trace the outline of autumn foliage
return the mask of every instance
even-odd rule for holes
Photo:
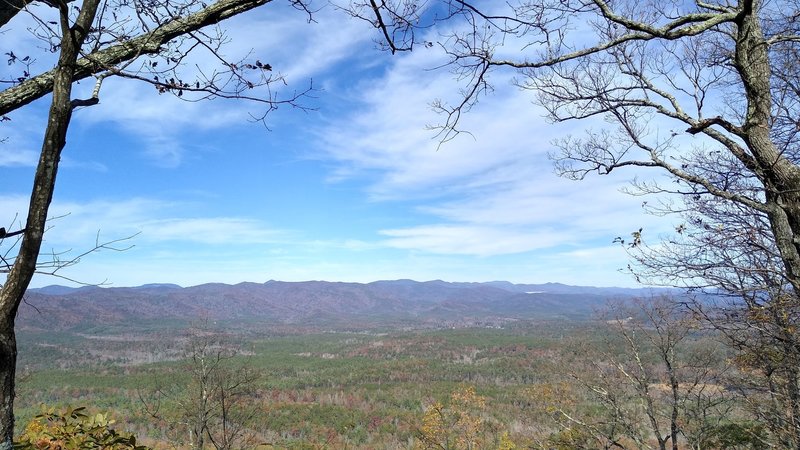
[[[423,417],[416,449],[468,450],[487,449],[509,450],[517,448],[509,438],[507,433],[499,434],[499,425],[488,419],[485,414],[486,404],[486,398],[477,394],[474,387],[470,386],[452,393],[446,404],[438,401],[431,404],[427,409]]]
[[[94,415],[87,414],[84,407],[68,408],[58,411],[53,408],[43,407],[42,413],[34,417],[26,427],[23,433],[14,445],[14,449],[23,450],[92,450],[96,449],[115,450],[150,450],[145,446],[137,445],[135,437],[130,434],[118,432],[110,427],[115,423],[106,414],[98,413]]]

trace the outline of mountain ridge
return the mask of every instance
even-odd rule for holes
[[[535,289],[550,293],[586,293],[609,292],[640,293],[651,291],[661,292],[672,290],[667,288],[658,288],[644,287],[636,288],[608,286],[573,285],[557,282],[549,282],[536,284],[530,283],[514,283],[502,280],[497,280],[485,282],[450,282],[439,279],[420,281],[410,279],[378,280],[364,283],[360,282],[334,281],[320,280],[286,281],[271,279],[262,283],[250,281],[245,281],[233,284],[218,282],[209,282],[196,285],[184,286],[173,283],[148,283],[136,286],[98,286],[92,285],[73,287],[55,284],[37,288],[29,288],[28,292],[50,295],[63,295],[78,291],[82,291],[98,289],[134,289],[138,290],[153,289],[186,289],[204,286],[233,286],[250,284],[255,285],[279,283],[292,283],[296,284],[311,283],[345,284],[360,285],[387,284],[442,284],[456,286],[475,286],[479,285],[496,287],[521,293],[525,290]]]
[[[264,283],[246,282],[236,284],[210,283],[186,287],[170,284],[149,284],[133,287],[91,287],[71,288],[58,286],[30,289],[19,311],[17,324],[24,329],[66,329],[104,324],[108,325],[165,320],[194,321],[202,319],[232,321],[239,323],[292,325],[296,326],[346,328],[389,326],[496,326],[519,320],[586,319],[610,300],[656,295],[670,291],[664,290],[605,287],[573,286],[555,283],[535,284],[517,284],[499,281],[482,283],[402,280],[381,280],[369,283],[315,281],[289,282],[271,280]]]

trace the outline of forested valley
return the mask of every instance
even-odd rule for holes
[[[538,286],[563,293],[527,292],[528,312],[548,305],[550,316],[502,319],[503,304],[514,304],[518,315],[526,317],[516,293],[495,304],[496,316],[486,315],[476,324],[474,309],[449,310],[450,322],[397,319],[387,307],[382,320],[360,321],[358,327],[335,318],[358,300],[329,301],[339,284],[320,284],[316,303],[332,305],[322,317],[273,320],[223,319],[221,310],[208,317],[200,307],[195,317],[164,316],[138,320],[124,315],[106,298],[91,311],[76,296],[34,296],[24,312],[19,334],[20,356],[17,404],[19,429],[33,441],[60,427],[93,419],[92,426],[136,437],[136,444],[155,448],[430,449],[593,448],[672,448],[672,438],[680,448],[767,448],[773,430],[753,418],[755,406],[769,399],[752,387],[753,378],[718,334],[682,312],[674,298],[643,290],[604,291],[584,287],[586,303],[573,302],[576,288],[560,285]],[[438,307],[483,286],[405,281],[390,283],[417,292],[417,302]],[[78,324],[43,319],[34,307],[51,308],[56,302],[80,304],[90,318]],[[346,290],[352,294],[371,285],[348,285]],[[238,288],[213,285],[220,294]],[[560,308],[552,307],[555,298],[563,301]],[[449,293],[440,299],[431,291]],[[298,282],[295,289],[313,288]],[[637,300],[633,293],[652,296]],[[149,288],[174,292],[176,288]]]

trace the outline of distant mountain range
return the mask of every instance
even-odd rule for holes
[[[225,284],[213,283],[184,288],[173,284],[152,284],[128,288],[117,288],[48,286],[29,290],[18,314],[17,324],[22,329],[70,329],[102,324],[118,324],[167,320],[192,321],[203,319],[239,322],[243,324],[277,324],[307,327],[372,328],[379,326],[494,326],[521,320],[586,319],[610,300],[653,295],[666,290],[583,287],[556,283],[536,284],[517,284],[501,281],[483,283],[395,280],[371,282],[366,284],[316,281]]]

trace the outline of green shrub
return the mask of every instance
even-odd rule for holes
[[[42,413],[34,417],[28,424],[13,448],[19,450],[92,450],[96,449],[117,450],[150,450],[147,446],[136,445],[136,439],[132,434],[120,433],[109,427],[115,422],[108,419],[106,414],[99,414],[92,415],[86,414],[84,407],[68,408],[58,411],[53,408],[42,407]]]
[[[547,440],[548,448],[556,450],[568,450],[592,448],[594,443],[592,436],[587,431],[576,428],[567,428],[550,435]]]
[[[766,444],[766,431],[763,425],[751,423],[724,423],[715,427],[709,435],[701,444],[703,448],[722,448],[730,450],[739,449],[751,449],[760,450],[768,448]]]

